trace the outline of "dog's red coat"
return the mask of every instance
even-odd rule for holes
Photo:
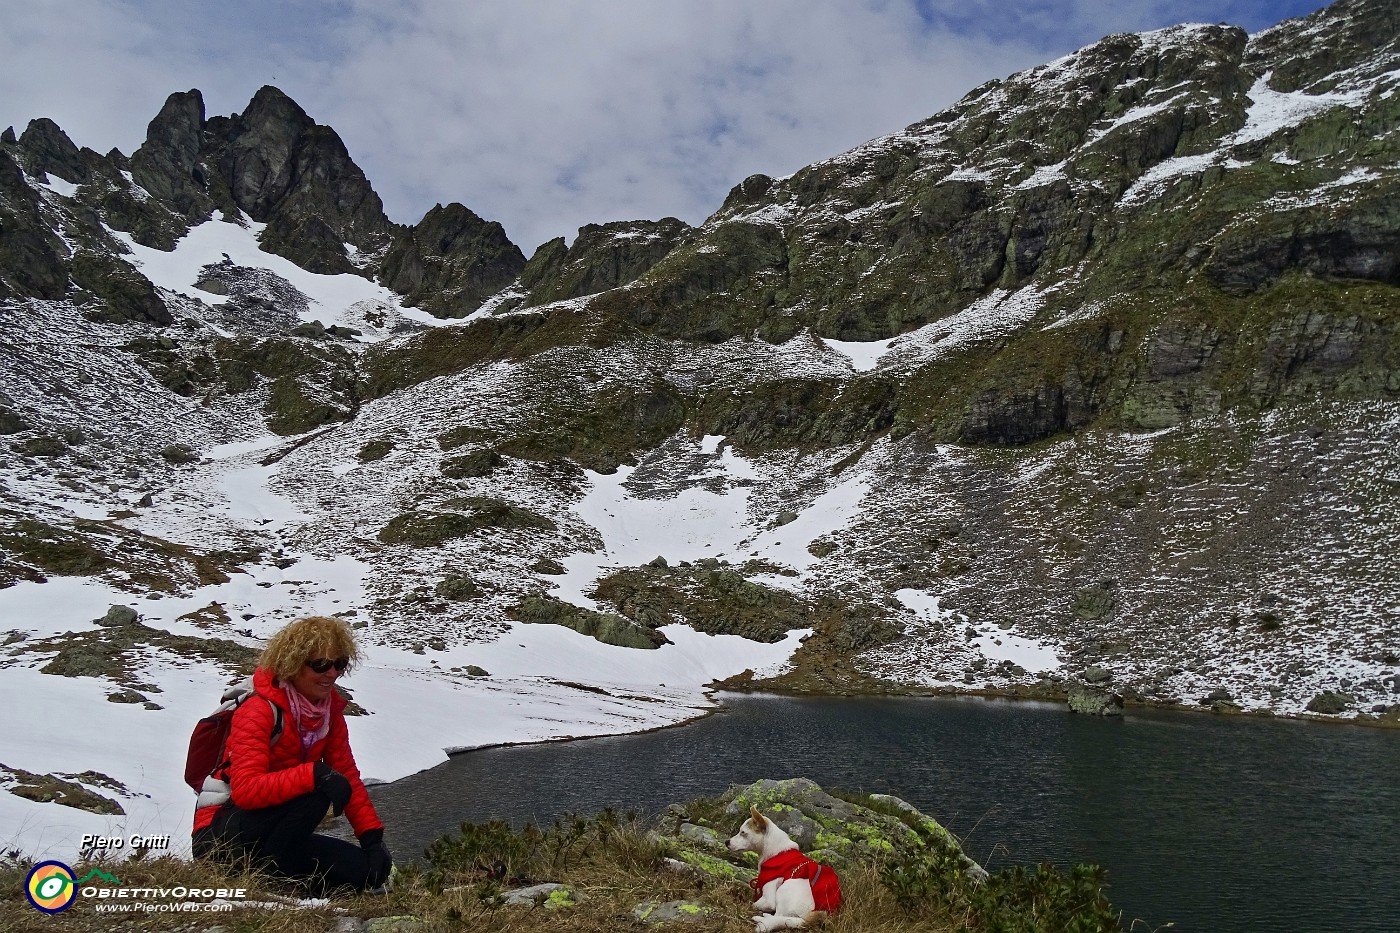
[[[816,911],[836,912],[841,902],[841,893],[836,872],[828,866],[824,866],[797,850],[793,849],[777,854],[761,864],[757,878],[749,883],[755,891],[755,901],[760,896],[764,885],[775,879],[806,879],[811,883]]]

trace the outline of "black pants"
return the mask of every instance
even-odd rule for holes
[[[367,859],[357,844],[313,833],[330,806],[327,796],[319,792],[312,792],[279,805],[253,810],[243,810],[229,802],[219,809],[210,826],[196,832],[192,838],[192,850],[197,857],[228,861],[250,855],[256,867],[276,875],[304,882],[313,893],[325,893],[338,888],[361,890],[380,886],[387,878],[371,876]]]

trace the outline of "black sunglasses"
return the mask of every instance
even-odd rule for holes
[[[317,674],[323,674],[333,667],[339,672],[344,672],[350,663],[350,658],[343,656],[333,660],[326,658],[309,659],[305,664]]]

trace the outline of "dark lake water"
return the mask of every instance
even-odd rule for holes
[[[1107,867],[1111,900],[1140,931],[1172,923],[1186,933],[1287,930],[1291,933],[1400,931],[1400,732],[1290,721],[1146,711],[1113,720],[1070,715],[1056,705],[975,699],[816,699],[723,695],[724,711],[690,725],[646,734],[476,751],[372,792],[392,846],[405,857],[464,820],[549,821],[567,812],[591,814],[606,806],[650,815],[669,804],[763,778],[809,777],[823,786],[895,794],[942,821],[989,871],[1016,864],[1093,862]]]

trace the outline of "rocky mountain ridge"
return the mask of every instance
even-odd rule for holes
[[[1400,718],[1400,566],[1393,555],[1400,470],[1400,12],[1380,0],[1345,0],[1252,37],[1231,26],[1188,26],[1108,38],[1058,61],[983,86],[932,118],[781,179],[746,178],[698,229],[674,219],[597,224],[524,256],[499,227],[458,204],[436,207],[412,228],[394,224],[340,140],[274,87],[261,89],[241,115],[206,118],[198,91],[172,95],[131,157],[80,150],[46,119],[0,142],[0,471],[0,583],[91,573],[140,593],[186,592],[251,563],[348,552],[363,564],[368,637],[424,650],[498,637],[508,621],[561,624],[647,650],[671,621],[768,640],[772,621],[814,632],[775,686],[804,690],[963,689],[1059,697],[1087,672],[1135,700],[1298,714],[1323,693],[1343,695],[1348,716]],[[290,439],[247,456],[303,517],[273,533],[220,507],[228,445],[268,432]],[[588,502],[604,487],[636,515],[670,502],[671,553],[636,555]],[[254,237],[268,259],[199,245],[208,230],[232,244]],[[313,296],[320,283],[348,281],[349,300]],[[678,504],[734,525],[696,523]]]

